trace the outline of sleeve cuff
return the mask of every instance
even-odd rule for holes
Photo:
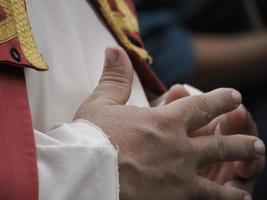
[[[85,120],[78,120],[68,124],[61,124],[54,129],[46,133],[42,133],[38,131],[34,131],[36,144],[38,173],[39,179],[39,200],[54,200],[77,199],[81,200],[90,199],[113,200],[119,200],[118,158],[118,152],[115,147],[111,144],[105,133],[97,126]]]

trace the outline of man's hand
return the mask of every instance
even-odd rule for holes
[[[212,120],[221,115],[237,108],[241,102],[241,95],[233,89],[220,89],[203,95],[186,97],[166,105],[155,108],[142,108],[125,105],[131,92],[133,73],[132,66],[126,53],[120,48],[106,48],[106,59],[103,73],[99,84],[91,96],[85,101],[76,114],[75,119],[84,119],[93,122],[104,130],[110,137],[111,142],[119,148],[120,200],[160,200],[164,199],[173,200],[179,199],[184,200],[194,199],[203,200],[211,199],[216,200],[246,200],[248,193],[241,190],[223,186],[199,175],[197,170],[216,163],[228,161],[253,161],[262,157],[262,151],[254,147],[259,138],[251,136],[238,135],[230,136],[214,135],[202,137],[189,137],[189,133],[193,132],[209,124]]]
[[[248,192],[252,194],[254,183],[255,176],[262,172],[264,168],[266,158],[262,157],[256,161],[248,162],[232,162],[220,163],[216,165],[210,166],[205,169],[201,170],[200,174],[218,183],[237,188],[241,189]],[[190,134],[192,136],[211,135],[220,134],[218,135],[244,134],[249,135],[258,136],[258,132],[257,127],[252,117],[243,105],[238,107],[238,108],[231,112],[218,117],[206,126]],[[190,95],[186,88],[182,85],[176,84],[170,88],[168,92],[164,95],[165,97],[165,105],[179,99]],[[264,144],[258,143],[259,147]]]

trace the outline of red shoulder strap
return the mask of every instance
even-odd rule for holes
[[[26,86],[24,76],[24,72],[22,68],[14,68],[0,63],[0,92],[1,96],[0,103],[0,199],[7,200],[38,200],[38,183],[36,159],[36,151],[35,146],[30,112],[27,97]]]
[[[141,81],[145,89],[149,90],[149,91],[159,95],[165,92],[167,87],[163,84],[154,72],[149,65],[152,61],[152,60],[149,54],[145,49],[143,42],[140,36],[139,30],[139,26],[134,6],[131,0],[93,0],[94,4],[106,23],[108,28],[109,28],[121,46],[125,48],[132,60],[134,68],[138,74]]]
[[[28,103],[26,85],[24,75],[23,67],[27,67],[34,68],[38,70],[47,70],[47,66],[44,61],[37,48],[33,37],[31,31],[26,11],[26,6],[24,0],[0,0],[0,96],[1,94],[0,103],[0,199],[7,200],[38,200],[38,181],[36,155],[31,117]],[[130,0],[94,0],[97,4],[100,12],[106,21],[111,30],[121,45],[127,50],[133,61],[134,66],[141,79],[143,85],[156,93],[161,93],[165,91],[165,87],[150,68],[148,64],[150,57],[143,47],[143,44],[140,38],[137,21],[133,6]]]
[[[0,185],[0,200],[38,200],[38,180],[36,154],[36,149],[34,139],[31,116],[28,103],[26,85],[24,75],[24,67],[34,68],[38,70],[46,70],[47,66],[44,61],[38,50],[33,37],[28,19],[24,0],[0,0],[0,96]]]

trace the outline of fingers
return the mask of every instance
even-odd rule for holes
[[[195,152],[198,152],[197,159],[198,167],[200,168],[208,166],[219,162],[232,161],[251,161],[256,160],[262,158],[265,154],[265,147],[262,141],[255,137],[251,136],[237,135],[231,136],[205,136],[191,139],[194,149],[195,147]]]
[[[246,192],[235,188],[222,186],[216,183],[204,178],[200,177],[198,177],[199,192],[197,194],[199,195],[195,198],[197,199],[201,199],[224,200],[251,200],[251,196]]]
[[[173,114],[176,113],[177,118],[181,120],[185,127],[187,131],[192,131],[202,127],[210,122],[215,118],[220,115],[231,111],[237,108],[240,104],[242,100],[240,93],[235,90],[231,89],[218,89],[211,92],[202,95],[194,96],[187,97],[174,102],[168,105],[168,112]]]
[[[150,104],[152,107],[156,107],[169,104],[170,103],[181,98],[185,97],[190,95],[186,89],[185,88],[185,87],[179,84],[175,84],[165,93],[161,96],[155,100],[150,102]]]
[[[122,105],[127,102],[131,93],[133,78],[133,70],[132,65],[130,61],[126,52],[122,48],[118,47],[110,47],[105,49],[105,60],[103,72],[98,85],[91,96],[91,100],[97,100],[105,103],[112,104],[118,104]]]
[[[265,164],[265,160],[263,156],[261,159],[255,161],[247,162],[242,162],[238,161],[234,162],[234,170],[236,175],[234,179],[227,181],[224,185],[228,187],[231,187],[236,188],[241,190],[246,191],[251,194],[252,194],[255,180],[255,176],[259,174],[263,169]]]
[[[245,191],[250,194],[252,194],[254,185],[254,181],[252,180],[243,180],[239,179],[241,180],[232,180],[225,183],[224,186],[227,187],[233,188]]]
[[[253,178],[256,174],[255,175],[256,170],[255,161],[245,162],[238,161],[234,162],[234,171],[236,176],[244,179],[249,179]]]
[[[221,120],[220,121],[220,127],[221,133],[225,135],[234,134],[239,134],[244,133],[242,134],[257,136],[258,132],[257,127],[252,117],[245,107],[241,104],[237,109],[230,113],[225,115],[223,119]],[[262,158],[256,161],[250,162],[235,162],[234,167],[235,172],[236,176],[237,176],[244,179],[251,179],[253,178],[263,170],[265,164],[264,157],[262,157]]]
[[[238,177],[240,177],[244,179],[250,179],[255,178],[255,176],[259,174],[264,170],[265,164],[265,157],[261,157],[261,158],[255,161],[248,162],[244,162],[238,161],[234,163],[234,167],[235,173]]]
[[[219,124],[220,122],[220,129],[223,135],[232,134],[240,134],[253,135],[257,136],[258,134],[257,126],[256,125],[252,117],[245,107],[242,105],[240,105],[237,109],[225,115],[221,118],[220,119]]]
[[[166,100],[165,99],[165,104],[168,104],[176,100],[190,95],[189,92],[181,85],[177,84],[173,86],[172,86],[167,93]]]

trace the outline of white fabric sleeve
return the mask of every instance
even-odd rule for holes
[[[86,121],[77,121],[69,124],[62,124],[49,132],[43,133],[35,130],[34,132],[37,150],[37,160],[39,180],[39,200],[119,200],[118,171],[117,161],[118,159],[118,152],[110,142],[108,138],[101,129]]]

